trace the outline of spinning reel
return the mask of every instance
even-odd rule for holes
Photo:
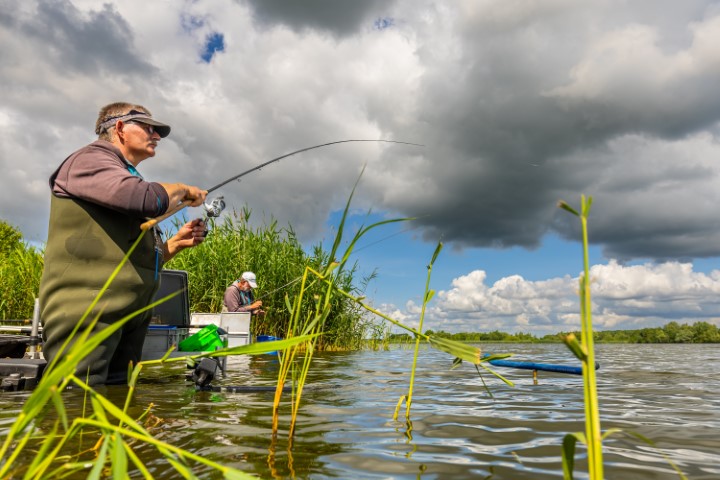
[[[207,202],[203,203],[203,206],[206,212],[206,217],[209,218],[219,217],[222,212],[226,206],[223,196],[216,197],[209,205]]]
[[[219,196],[213,200],[209,203],[205,202],[203,205],[205,212],[205,218],[202,220],[205,224],[205,229],[204,236],[207,236],[208,232],[208,224],[207,220],[210,218],[214,218],[219,217],[222,212],[226,206],[223,196]]]

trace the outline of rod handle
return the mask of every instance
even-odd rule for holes
[[[188,199],[178,204],[172,209],[169,210],[164,214],[158,217],[149,220],[141,224],[141,230],[145,231],[151,228],[156,225],[160,222],[173,215],[191,204],[193,201]]]

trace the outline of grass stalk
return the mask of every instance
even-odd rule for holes
[[[430,280],[434,263],[442,249],[441,241],[437,246],[430,262],[427,267],[427,273],[425,289],[423,297],[423,302],[419,319],[418,330],[422,332],[425,314],[427,305],[434,295],[435,291],[430,289]],[[409,422],[412,402],[413,391],[420,345],[421,336],[415,335],[415,341],[414,352],[408,391],[408,395],[404,397],[406,408],[405,417]],[[397,407],[393,419],[397,421],[398,411]],[[398,403],[398,407],[402,404],[402,397]]]
[[[579,280],[581,320],[581,339],[579,344],[572,333],[563,340],[582,363],[585,416],[585,435],[581,436],[571,434],[564,441],[563,459],[565,478],[572,478],[572,461],[569,457],[574,456],[574,446],[578,440],[586,444],[588,453],[588,472],[591,480],[603,480],[603,463],[602,438],[596,380],[594,345],[593,341],[592,310],[589,271],[588,224],[587,222],[593,198],[582,195],[580,213],[563,201],[559,202],[559,207],[579,217],[581,225],[583,257],[583,273]]]
[[[622,433],[630,435],[653,447],[656,445],[649,439],[635,432],[625,432],[621,429],[614,428],[602,433],[600,419],[595,362],[594,341],[594,333],[592,323],[592,308],[590,288],[589,263],[588,218],[593,198],[582,195],[580,213],[563,201],[558,202],[559,207],[579,217],[581,226],[583,257],[583,272],[579,279],[579,290],[581,321],[581,337],[580,342],[572,332],[562,340],[582,363],[585,424],[585,432],[568,433],[563,439],[562,456],[563,471],[565,480],[573,480],[575,446],[579,442],[585,444],[588,452],[588,472],[590,480],[603,480],[604,473],[602,443],[604,439],[613,434]],[[665,453],[659,452],[683,480],[687,479],[677,465]]]

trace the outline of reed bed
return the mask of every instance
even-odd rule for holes
[[[43,259],[42,252],[22,242],[22,236],[19,231],[5,222],[0,220],[0,286],[0,319],[6,320],[11,319],[25,320],[32,318],[34,303],[43,269]]]

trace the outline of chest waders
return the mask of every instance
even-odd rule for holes
[[[44,354],[49,364],[54,359],[63,343],[140,234],[142,219],[129,217],[109,209],[77,199],[60,198],[53,195],[51,199],[50,223],[40,290],[41,319],[43,324]],[[92,312],[85,320],[86,326],[102,311],[94,331],[100,330],[150,303],[159,285],[157,272],[163,264],[159,239],[154,231],[148,231]],[[79,364],[75,375],[83,379],[89,374],[90,384],[126,383],[129,362],[137,363],[140,359],[151,312],[147,311],[130,320]]]

